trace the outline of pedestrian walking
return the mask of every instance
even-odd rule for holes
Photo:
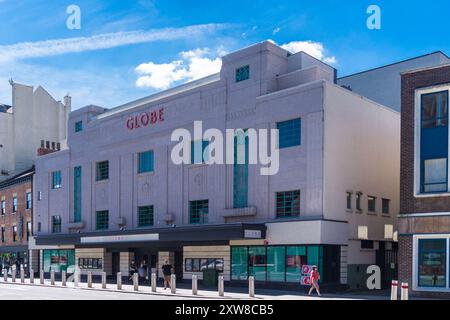
[[[317,270],[317,266],[313,266],[312,269],[310,276],[311,287],[309,291],[308,295],[311,295],[314,289],[315,289],[319,297],[320,295],[321,297],[319,285],[318,281],[320,280],[320,274]]]
[[[166,259],[164,266],[163,264],[162,269],[162,270],[164,278],[164,290],[166,290],[168,285],[170,288],[171,282],[171,276],[173,267],[169,263]]]
[[[138,270],[139,279],[139,283],[145,283],[146,271],[143,263],[142,262]]]
[[[136,272],[137,271],[136,266],[134,261],[132,261],[130,265],[129,272],[129,279],[127,280],[132,281],[133,277],[133,276]]]

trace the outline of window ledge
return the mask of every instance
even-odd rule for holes
[[[415,194],[414,197],[417,198],[425,198],[442,197],[450,197],[450,192],[445,192],[443,193],[433,193]]]
[[[346,212],[349,213],[354,213],[354,210],[350,209],[347,209]]]
[[[367,215],[377,216],[379,214],[377,212],[373,212],[369,211],[368,210]]]

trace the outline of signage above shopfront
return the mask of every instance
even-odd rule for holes
[[[79,240],[82,244],[105,243],[131,242],[138,242],[155,241],[159,241],[159,234],[143,234],[141,235],[125,235],[105,236],[87,237],[83,237]]]
[[[244,238],[251,239],[261,239],[262,237],[262,231],[260,230],[244,230]]]
[[[126,122],[126,126],[128,130],[133,131],[133,130],[154,125],[161,122],[164,122],[165,120],[164,108],[161,108],[158,110],[145,111],[138,114],[131,115],[127,118]]]

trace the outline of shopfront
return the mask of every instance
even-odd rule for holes
[[[43,264],[43,270],[47,273],[53,271],[57,273],[64,271],[68,273],[74,273],[75,269],[75,252],[74,248],[69,250],[43,250],[42,254]]]
[[[254,276],[256,281],[263,282],[301,284],[302,280],[308,276],[305,272],[305,267],[316,265],[321,275],[321,282],[331,284],[339,283],[340,262],[340,246],[326,245],[289,245],[285,246],[237,246],[231,248],[231,281],[247,281],[249,276]]]

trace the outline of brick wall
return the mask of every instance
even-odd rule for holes
[[[414,198],[414,136],[415,114],[415,89],[422,88],[442,84],[450,83],[450,66],[443,67],[416,72],[402,75],[402,88],[401,133],[401,182],[400,213],[404,214],[413,213],[446,212],[450,212],[450,197],[422,198]]]
[[[400,236],[399,239],[398,266],[399,282],[408,282],[412,287],[412,272],[413,250],[413,240],[412,236]]]

